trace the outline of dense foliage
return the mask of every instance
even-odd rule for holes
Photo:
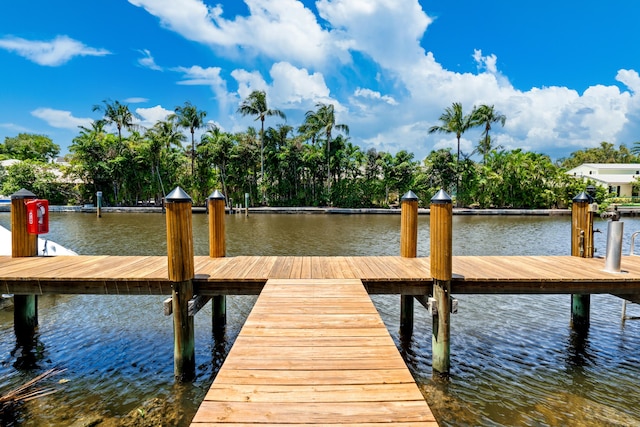
[[[141,203],[160,203],[163,196],[179,185],[191,195],[196,205],[203,205],[213,189],[219,189],[235,203],[242,203],[248,192],[251,205],[294,206],[382,207],[396,204],[406,191],[414,190],[423,206],[427,206],[431,197],[441,188],[454,196],[459,206],[531,208],[563,207],[587,185],[566,175],[565,170],[586,162],[638,162],[637,150],[602,142],[599,147],[574,152],[567,158],[555,163],[546,155],[494,146],[490,135],[491,125],[504,125],[507,117],[484,104],[464,116],[461,104],[455,103],[439,118],[440,124],[429,131],[454,134],[458,140],[467,129],[479,127],[484,131],[473,154],[443,149],[433,151],[422,161],[416,160],[413,154],[404,150],[393,154],[372,149],[365,151],[350,142],[348,125],[336,123],[333,105],[320,104],[306,114],[304,122],[296,128],[286,123],[282,112],[268,108],[264,92],[253,92],[239,107],[238,114],[250,116],[260,121],[260,129],[249,127],[245,132],[229,133],[204,123],[206,113],[188,102],[176,108],[175,113],[146,130],[135,125],[136,118],[123,103],[106,101],[93,108],[105,115],[88,127],[82,127],[70,146],[65,166],[51,164],[50,160],[58,154],[60,148],[45,136],[21,134],[0,144],[0,158],[11,158],[25,161],[0,170],[1,192],[7,196],[23,187],[58,204],[94,203],[96,191],[102,191],[105,205],[137,205]],[[265,122],[282,121],[269,127]],[[205,129],[197,139],[197,129]]]

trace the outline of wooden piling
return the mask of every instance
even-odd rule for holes
[[[36,195],[26,189],[22,189],[10,196],[11,200],[11,220],[12,258],[25,257],[32,257],[37,256],[38,247],[36,234],[31,234],[27,232],[27,223],[26,200],[35,199]],[[37,295],[14,295],[14,327],[18,341],[28,342],[30,337],[32,337],[38,324]]]
[[[414,259],[417,255],[418,203],[418,198],[412,191],[408,191],[401,199],[401,225],[400,248],[400,256]],[[401,295],[400,316],[400,334],[404,339],[408,339],[412,336],[414,321],[414,297],[411,295]]]
[[[591,211],[590,206],[593,200],[587,193],[583,192],[573,199],[572,212],[571,245],[571,255],[586,258],[592,258],[594,254],[593,233],[593,226],[594,212]],[[571,294],[571,323],[573,328],[585,328],[589,326],[590,320],[590,294]]]
[[[180,187],[176,187],[166,198],[167,249],[168,253],[168,271],[169,279],[172,283],[172,301],[174,332],[174,376],[179,381],[191,381],[195,376],[195,357],[194,324],[193,318],[188,313],[188,304],[193,296],[194,260],[192,214],[192,199]]]
[[[432,368],[434,376],[448,376],[450,369],[450,308],[452,268],[452,199],[441,189],[431,200],[430,211],[430,260],[431,274],[434,280],[433,287],[433,295],[436,305],[433,315],[432,342]]]
[[[208,198],[209,226],[209,254],[211,258],[226,257],[225,219],[225,196],[216,189]],[[213,297],[212,306],[212,324],[214,335],[218,335],[223,332],[226,325],[226,296],[222,295],[217,295]]]
[[[102,198],[103,196],[102,191],[97,191],[96,194],[96,209],[97,217],[100,218],[101,218],[102,203]]]

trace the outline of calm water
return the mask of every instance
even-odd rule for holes
[[[452,317],[452,379],[447,385],[431,381],[431,317],[418,303],[416,307],[414,336],[409,344],[401,344],[398,336],[399,320],[399,296],[373,296],[375,304],[442,426],[530,426],[601,425],[640,426],[640,320],[620,321],[621,300],[610,296],[592,296],[591,328],[587,337],[579,337],[570,332],[570,296],[500,296],[460,295],[458,314]],[[102,417],[107,425],[154,398],[163,399],[178,421],[170,423],[187,426],[252,307],[255,297],[228,297],[228,325],[224,341],[212,337],[210,305],[195,317],[197,379],[190,385],[176,385],[173,380],[173,339],[171,318],[162,315],[162,297],[54,296],[40,299],[38,345],[35,352],[38,367],[34,370],[21,370],[22,353],[16,349],[11,311],[0,311],[0,394],[52,367],[66,368],[65,372],[44,382],[60,392],[24,405],[15,426],[67,426],[81,418]],[[398,255],[400,216],[282,215],[227,216],[227,255]],[[455,217],[454,222],[454,255],[567,255],[570,251],[570,217]],[[105,214],[101,220],[90,214],[51,214],[49,238],[82,254],[166,255],[165,217],[160,214]],[[194,219],[196,255],[208,254],[206,215],[195,215]],[[429,216],[420,216],[418,255],[427,256],[429,249]],[[640,220],[625,218],[625,254],[631,233],[640,230]],[[606,221],[597,221],[602,234],[596,234],[597,253],[605,255]],[[9,226],[10,214],[0,214],[0,224]],[[627,313],[640,316],[640,306],[631,305]]]

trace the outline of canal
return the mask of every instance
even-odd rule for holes
[[[373,296],[374,303],[441,425],[448,426],[538,426],[591,425],[640,426],[640,320],[621,321],[621,299],[606,295],[593,295],[590,331],[586,337],[573,334],[570,327],[570,297],[566,295],[460,295],[458,313],[451,318],[451,379],[447,384],[431,380],[431,317],[416,303],[414,335],[409,343],[399,341],[399,296]],[[192,384],[182,385],[173,382],[173,339],[171,317],[163,317],[162,296],[51,296],[40,298],[37,346],[27,355],[15,346],[12,311],[0,311],[0,394],[55,366],[66,371],[43,382],[43,386],[56,388],[59,392],[25,404],[9,426],[69,426],[82,420],[94,420],[97,426],[114,426],[129,413],[143,417],[149,407],[164,414],[166,425],[187,426],[251,309],[255,296],[228,297],[228,324],[224,340],[212,337],[210,305],[195,317],[197,378]],[[399,255],[400,215],[291,215],[257,214],[247,218],[242,215],[227,215],[227,255]],[[453,255],[568,255],[570,251],[570,217],[454,216]],[[160,214],[104,214],[102,218],[80,213],[51,213],[49,238],[84,255],[166,255],[165,217]],[[194,215],[195,255],[208,255],[207,215]],[[420,216],[418,256],[429,256],[429,216]],[[640,230],[640,219],[625,218],[624,253],[628,253],[631,233]],[[605,254],[606,222],[598,219],[595,226],[604,232],[595,234],[596,256]],[[9,227],[10,214],[1,213],[0,224]],[[630,305],[629,314],[640,316],[640,306]],[[35,363],[36,368],[25,369],[26,362]],[[144,406],[155,398],[158,405]]]

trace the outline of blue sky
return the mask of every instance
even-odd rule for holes
[[[49,135],[66,152],[79,127],[101,117],[91,108],[105,100],[124,102],[138,115],[140,126],[149,126],[188,101],[207,112],[207,120],[229,132],[243,131],[257,123],[236,113],[238,105],[253,89],[266,90],[269,106],[285,111],[289,125],[297,127],[306,113],[318,103],[334,103],[338,122],[350,126],[350,140],[364,148],[394,153],[404,148],[422,159],[433,149],[456,146],[454,136],[426,133],[447,106],[460,101],[467,112],[475,105],[490,104],[507,117],[505,128],[494,127],[493,141],[508,149],[523,148],[560,158],[603,141],[630,146],[640,139],[640,54],[640,38],[634,21],[640,14],[638,0],[600,1],[539,1],[535,2],[446,0],[256,0],[211,2],[199,0],[69,0],[61,2],[23,0],[3,3],[0,19],[0,140],[24,132]],[[479,138],[479,130],[463,135],[462,152],[471,153]],[[282,121],[273,117],[265,123],[273,127]]]

